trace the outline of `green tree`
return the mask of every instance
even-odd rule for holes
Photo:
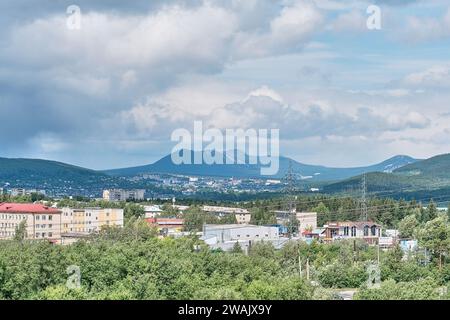
[[[412,282],[401,282],[397,283],[393,280],[382,282],[379,288],[367,288],[364,284],[354,296],[354,300],[424,300],[439,299],[440,297],[437,291],[438,286],[434,279],[427,278]]]
[[[329,208],[322,202],[321,202],[312,210],[315,212],[317,212],[318,216],[318,221],[319,225],[322,225],[332,220],[332,216],[331,216]]]
[[[419,232],[419,239],[422,245],[426,248],[430,250],[438,259],[439,269],[442,269],[443,258],[450,250],[450,227],[447,215],[441,214],[436,218],[432,220],[427,222],[423,228]]]
[[[252,210],[251,215],[251,224],[260,225],[276,224],[276,215],[275,213],[270,211],[266,208],[256,208]]]
[[[432,220],[436,218],[438,213],[438,210],[436,205],[432,198],[427,207],[427,216],[429,220]],[[425,220],[424,222],[426,222]]]
[[[300,223],[295,215],[296,214],[290,214],[289,216],[287,225],[288,231],[289,234],[293,234],[298,232]]]
[[[209,213],[205,212],[197,206],[192,206],[187,210],[183,213],[184,223],[184,229],[187,231],[201,231],[204,224],[216,224],[220,221],[217,217]]]
[[[124,214],[125,218],[129,218],[134,217],[138,218],[139,217],[143,217],[145,213],[143,206],[138,204],[132,203],[127,203],[124,209]]]
[[[399,233],[401,238],[412,238],[415,231],[419,224],[414,214],[407,216],[400,221],[398,225],[398,227]]]
[[[26,239],[27,235],[26,227],[27,229],[27,227],[25,219],[16,226],[15,231],[14,238],[12,238],[16,241],[22,241]]]
[[[172,205],[167,203],[163,205],[162,208],[163,211],[160,216],[163,217],[175,218],[178,217],[179,213],[178,210]]]
[[[233,253],[243,253],[243,251],[239,243],[240,242],[236,242],[233,247],[231,251]]]

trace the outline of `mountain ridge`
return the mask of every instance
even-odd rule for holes
[[[273,176],[261,176],[260,171],[262,165],[258,164],[214,164],[210,165],[204,164],[183,164],[177,165],[172,162],[170,153],[152,164],[132,167],[107,170],[101,171],[113,176],[129,176],[153,173],[166,174],[177,174],[207,176],[229,177],[242,178],[282,178],[288,173],[289,163],[291,163],[293,172],[301,180],[321,181],[338,180],[351,177],[365,172],[378,171],[391,171],[404,165],[413,163],[420,160],[404,155],[398,155],[390,158],[380,163],[367,166],[343,168],[325,167],[327,166],[305,164],[284,156],[279,156],[279,170],[277,174]],[[195,154],[202,153],[189,150],[185,150],[191,153],[191,159],[194,159]],[[249,156],[245,155],[246,163],[248,163]],[[235,160],[237,151],[235,151]],[[226,157],[222,154],[223,159]]]

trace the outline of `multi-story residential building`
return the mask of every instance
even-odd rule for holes
[[[212,213],[220,217],[222,217],[226,215],[234,214],[237,222],[239,224],[249,224],[251,220],[251,216],[250,212],[246,209],[240,208],[227,207],[213,206],[209,206],[205,205],[202,209],[206,212]]]
[[[10,191],[11,196],[21,196],[30,195],[34,193],[37,194],[46,195],[46,191],[44,190],[32,189],[16,188],[12,188]]]
[[[56,242],[60,239],[61,231],[61,211],[54,208],[48,207],[41,204],[6,203],[0,203],[0,239],[12,239],[15,235],[16,230],[22,221],[25,221],[26,239],[48,239],[49,241]]]
[[[79,234],[77,235],[89,234],[95,232],[100,231],[103,226],[118,226],[123,227],[124,222],[123,209],[111,208],[85,208],[81,209],[63,208],[61,220],[62,224],[61,232],[63,235],[72,235]]]
[[[26,190],[23,188],[13,188],[14,189],[11,189],[10,193],[12,194],[10,195],[14,197],[18,196],[22,196],[26,195]]]
[[[145,192],[145,190],[141,189],[130,190],[118,189],[111,189],[107,190],[103,190],[103,199],[107,201],[125,201],[130,200],[139,201],[144,200]]]
[[[46,239],[55,243],[61,243],[62,238],[77,238],[77,236],[88,235],[99,230],[104,226],[118,226],[122,227],[124,222],[123,213],[123,209],[109,208],[105,209],[101,208],[94,208],[78,209],[64,208],[60,210],[40,204],[0,203],[0,239],[12,239],[21,222],[25,220],[26,239]]]

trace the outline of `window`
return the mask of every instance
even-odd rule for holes
[[[35,218],[36,220],[40,220],[40,216],[38,214]]]
[[[44,215],[42,215],[42,220],[46,220],[46,216]]]
[[[369,234],[369,228],[366,224],[366,226],[364,226],[364,236],[368,236]]]
[[[48,236],[51,237],[52,237],[52,232],[49,232]]]
[[[356,230],[357,230],[355,226],[352,226],[351,231],[351,235],[352,237],[356,237]]]
[[[371,228],[371,234],[372,236],[376,236],[376,233],[377,229],[375,225],[374,224]]]
[[[50,220],[52,220],[52,216],[50,215],[49,214],[48,220],[52,221]]]
[[[349,227],[347,226],[345,227],[344,228],[344,236],[348,236],[349,234]]]

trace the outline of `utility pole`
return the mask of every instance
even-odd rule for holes
[[[300,250],[298,247],[298,257],[299,271],[299,275],[301,279],[302,277],[302,268],[301,261]]]
[[[378,240],[377,253],[377,258],[378,266],[380,266],[380,245]]]
[[[309,262],[309,258],[307,258],[306,263],[306,278],[309,282],[310,278],[310,269]]]
[[[367,200],[366,195],[367,191],[366,174],[365,172],[362,177],[361,186],[361,201],[360,199],[361,205],[361,213],[360,220],[363,221],[367,221],[368,219],[368,215]]]

